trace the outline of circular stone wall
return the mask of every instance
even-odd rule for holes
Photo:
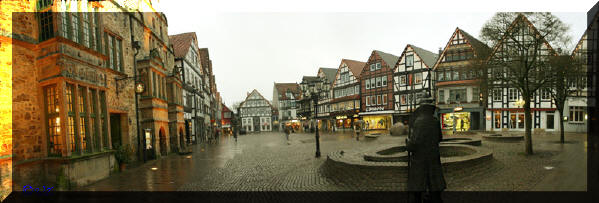
[[[501,134],[497,133],[498,134],[490,134],[482,135],[482,136],[485,140],[494,141],[503,141],[507,142],[518,141],[522,141],[524,138],[524,136],[522,135],[505,134]]]
[[[381,185],[381,188],[398,185],[402,185],[407,182],[408,160],[408,156],[405,145],[387,145],[382,147],[333,152],[328,154],[327,159],[323,167],[324,175],[338,182],[342,183],[359,185],[362,184],[372,184]],[[488,160],[492,159],[492,153],[489,149],[463,144],[443,144],[440,145],[441,163],[445,172],[453,172],[467,169],[470,166],[481,164]]]

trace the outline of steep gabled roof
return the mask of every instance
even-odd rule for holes
[[[194,32],[189,32],[187,33],[183,33],[175,35],[169,35],[169,40],[173,45],[175,58],[184,58],[192,44],[191,43],[195,38],[196,40],[196,33]]]
[[[374,50],[385,62],[386,63],[392,68],[394,68],[391,66],[395,66],[395,65],[399,59],[399,57],[394,55],[383,52],[382,51]]]
[[[300,94],[300,89],[299,84],[295,83],[275,83],[275,88],[276,88],[278,93],[281,94],[281,100],[287,100],[290,98],[287,98],[286,94],[287,90],[291,91],[295,98],[298,99],[298,98]],[[273,95],[276,96],[278,95]]]
[[[425,64],[428,68],[432,68],[437,60],[439,55],[429,51],[410,44],[406,45],[409,46],[410,46],[418,56]]]
[[[316,76],[303,76],[302,78],[302,82],[310,82],[317,81],[319,78]]]
[[[445,47],[442,52],[438,57],[436,61],[432,67],[434,69],[436,69],[438,64],[442,61],[441,60],[447,51],[448,48],[451,44],[451,42],[456,35],[461,34],[465,38],[466,44],[467,44],[471,47],[472,47],[474,54],[478,56],[480,54],[486,54],[490,53],[491,49],[485,44],[479,40],[463,30],[458,27],[457,26],[454,32],[448,41]],[[486,56],[481,56],[484,57],[488,57]]]
[[[475,54],[488,53],[490,52],[491,48],[490,48],[484,43],[479,40],[468,33],[461,29],[457,28],[462,33],[466,40],[471,46],[474,50]]]
[[[535,34],[535,35],[542,36],[536,28],[524,15],[520,14],[516,17],[516,18],[507,29],[507,34],[517,27],[515,27],[519,21],[523,21],[532,29]],[[508,35],[504,34],[501,39],[495,46],[492,51],[489,55],[486,60],[490,60],[493,55],[501,48],[503,43],[507,36]],[[545,44],[546,44],[550,52],[551,53],[555,55],[556,53],[553,49],[550,43],[543,39],[544,43]]]
[[[328,81],[332,83],[335,79],[336,73],[338,69],[332,68],[325,68],[321,67],[320,69],[319,67],[319,72],[322,71],[324,73],[325,77]]]
[[[587,36],[588,30],[585,30],[583,34],[580,38],[574,49],[572,51],[571,56],[574,56],[579,50],[580,52],[580,48],[581,50],[584,42],[587,38]],[[588,42],[587,44],[587,50],[588,48]]]
[[[347,59],[342,59],[342,63],[345,63],[348,67],[348,68],[352,73],[355,77],[359,77],[362,71],[366,64],[367,63],[359,61]]]
[[[270,108],[274,108],[273,107],[269,100],[265,99],[265,97],[263,97],[256,89],[252,89],[254,90],[251,93],[247,94],[247,95],[244,101],[240,103],[239,107],[240,106],[244,106],[243,105],[248,99],[251,95],[255,93],[259,96],[264,100],[265,100],[270,107]]]

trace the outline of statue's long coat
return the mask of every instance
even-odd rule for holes
[[[412,152],[409,172],[408,177],[408,191],[425,191],[426,189],[427,180],[430,181],[430,191],[441,191],[445,189],[446,185],[440,160],[439,144],[442,139],[441,129],[439,120],[433,117],[434,106],[430,105],[425,105],[420,107],[414,112],[413,129],[412,134],[408,140],[407,146],[407,150]]]

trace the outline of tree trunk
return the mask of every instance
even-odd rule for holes
[[[531,155],[533,154],[532,138],[531,134],[532,124],[531,114],[530,103],[530,98],[527,96],[523,95],[524,97],[525,105],[524,103],[525,119],[525,150],[526,154]]]
[[[560,119],[560,142],[563,144],[565,142],[564,133],[564,129],[563,110],[560,110],[559,112],[560,116],[559,121]]]

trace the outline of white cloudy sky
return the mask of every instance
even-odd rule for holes
[[[455,29],[459,27],[477,38],[482,25],[498,11],[551,11],[563,21],[571,26],[570,33],[574,42],[578,41],[586,27],[586,12],[597,2],[592,0],[578,1],[549,0],[543,1],[505,0],[492,2],[486,1],[430,1],[406,4],[401,1],[375,0],[366,1],[348,0],[311,0],[297,1],[257,0],[249,1],[235,0],[208,1],[160,0],[156,8],[166,14],[169,25],[169,35],[187,32],[197,32],[199,47],[208,47],[218,89],[227,105],[245,99],[246,93],[256,89],[268,99],[272,100],[273,82],[300,82],[303,75],[315,75],[319,67],[338,68],[341,58],[366,61],[373,49],[382,51],[399,56],[407,44],[413,44],[433,52],[444,46]]]

